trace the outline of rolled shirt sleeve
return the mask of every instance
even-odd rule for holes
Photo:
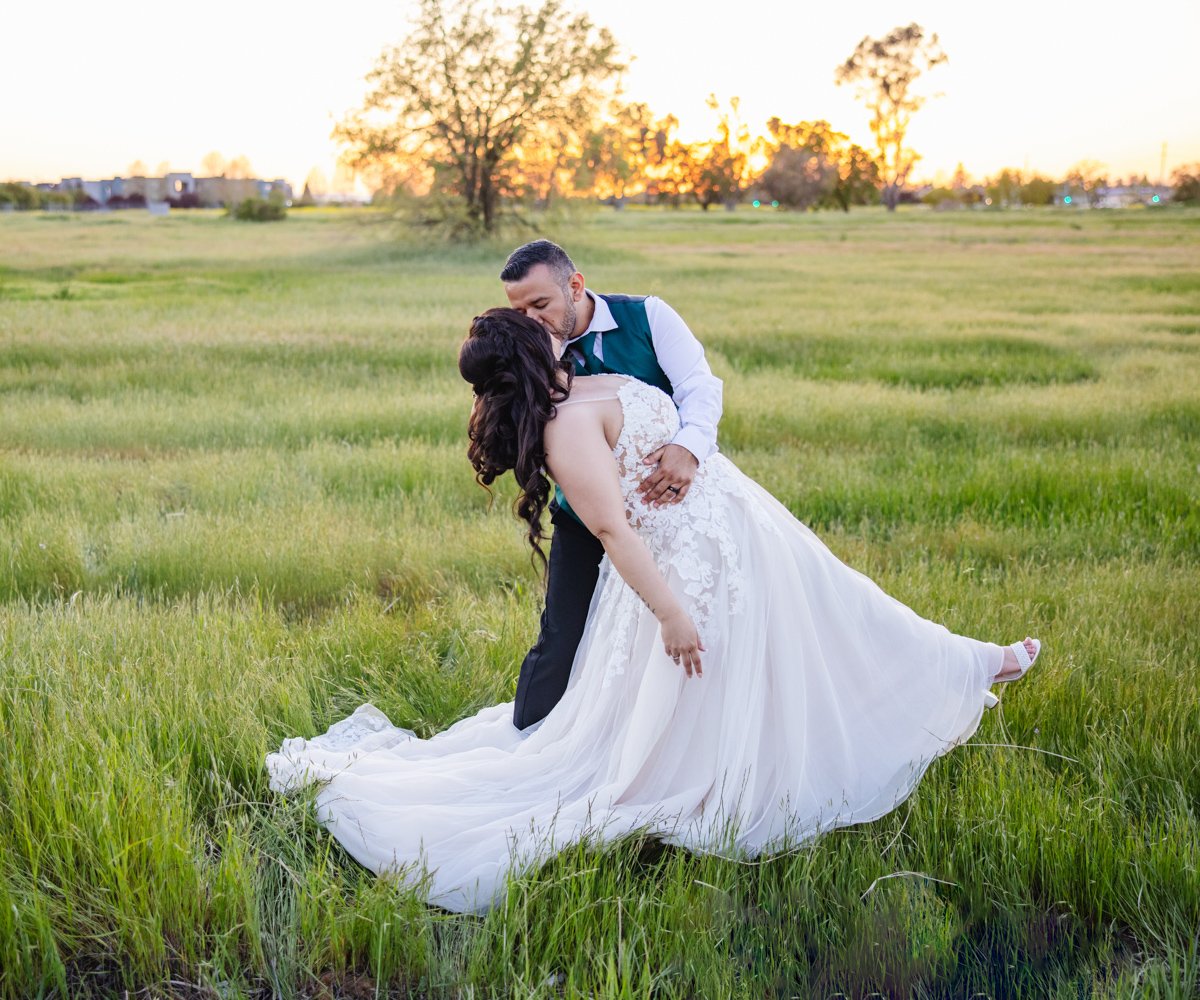
[[[646,297],[645,305],[653,343],[659,364],[674,389],[673,399],[679,410],[681,427],[671,442],[686,448],[701,464],[717,450],[717,428],[722,414],[723,400],[723,382],[712,373],[705,356],[703,347],[676,311],[659,297]]]

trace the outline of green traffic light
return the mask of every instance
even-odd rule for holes
[[[756,199],[752,202],[753,207],[758,208],[761,204],[760,200]]]

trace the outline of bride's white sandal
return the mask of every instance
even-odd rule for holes
[[[1007,683],[1021,679],[1032,666],[1040,654],[1041,641],[1028,636],[1024,641],[1014,643],[1006,647],[1012,651],[1020,669],[1015,673],[1005,677],[994,677],[991,683]],[[998,704],[1000,699],[990,691],[985,691],[984,697],[985,708],[991,708]],[[1034,651],[1031,657],[1025,646],[1026,641],[1031,643],[1034,647]]]

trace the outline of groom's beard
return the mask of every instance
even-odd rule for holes
[[[564,344],[575,337],[575,327],[577,319],[577,310],[573,300],[568,296],[566,299],[566,309],[563,321],[562,326],[556,331],[557,335]]]

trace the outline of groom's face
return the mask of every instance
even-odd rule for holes
[[[583,276],[576,271],[564,284],[560,275],[545,264],[536,264],[520,280],[503,283],[511,307],[536,321],[552,336],[561,354],[562,342],[576,336],[579,317],[578,306],[585,293]]]

